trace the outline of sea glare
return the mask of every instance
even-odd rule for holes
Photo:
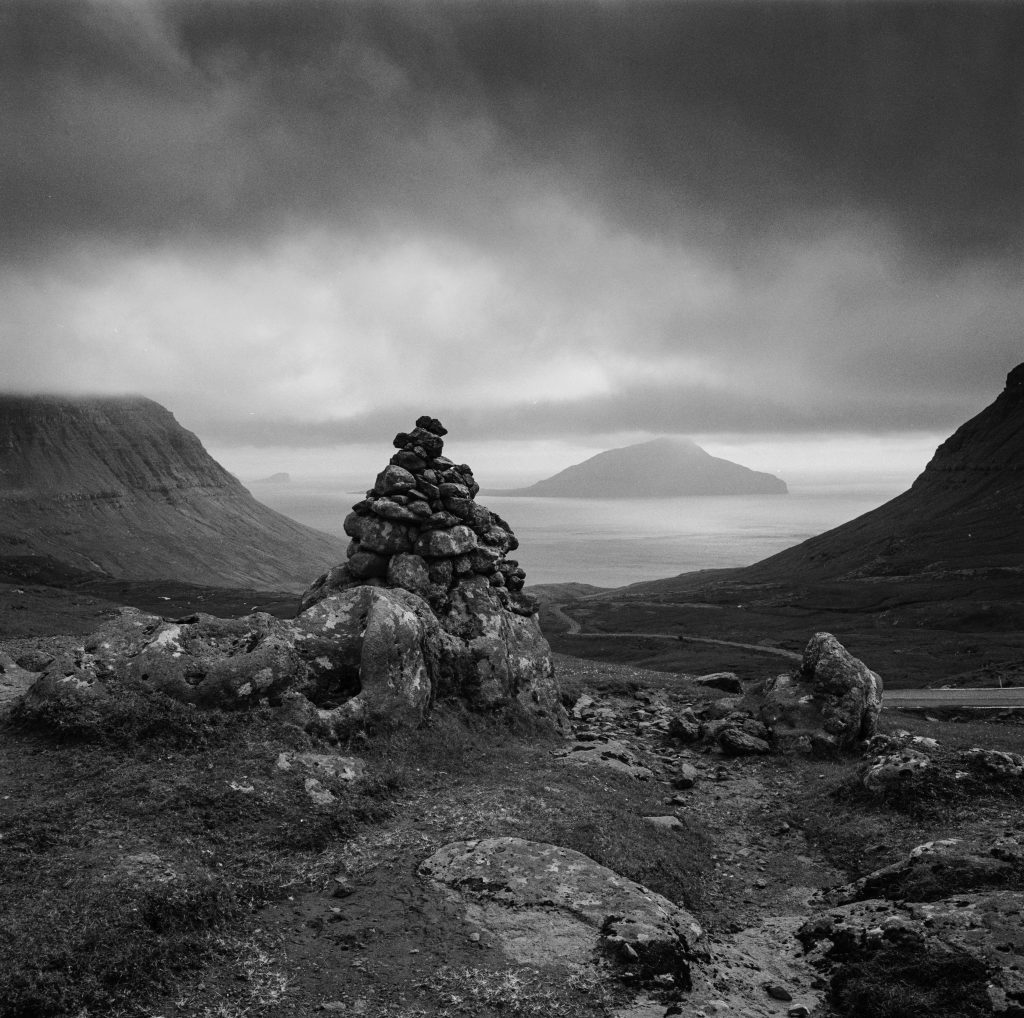
[[[789,495],[709,497],[705,496],[651,499],[586,499],[489,496],[481,493],[477,500],[506,519],[520,540],[520,549],[513,553],[527,573],[527,584],[574,581],[612,588],[639,581],[663,578],[694,570],[748,565],[876,508],[899,493],[903,487],[832,486],[792,487]],[[343,518],[362,494],[338,483],[293,481],[287,484],[252,484],[254,497],[293,519],[347,540],[342,529]]]

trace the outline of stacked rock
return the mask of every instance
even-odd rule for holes
[[[536,601],[522,592],[526,572],[507,553],[517,548],[519,542],[506,521],[474,500],[480,489],[468,464],[456,464],[442,454],[447,431],[437,419],[422,415],[411,432],[397,434],[393,442],[397,450],[364,499],[357,503],[344,521],[344,532],[351,538],[346,561],[318,579],[302,599],[304,608],[331,592],[361,585],[399,587],[423,597],[438,614],[447,610],[453,590],[474,577],[485,577],[503,607],[526,616],[536,611]]]

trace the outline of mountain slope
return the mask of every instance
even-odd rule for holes
[[[589,498],[663,497],[697,495],[784,494],[787,490],[785,482],[770,474],[754,471],[733,462],[713,456],[690,440],[663,438],[622,448],[605,451],[526,488],[487,492],[491,494],[511,496],[551,496]]]
[[[1009,373],[1005,388],[995,402],[965,424],[939,446],[931,461],[909,490],[874,511],[743,570],[750,580],[800,576],[807,579],[839,578],[853,574],[862,576],[937,575],[958,570],[1024,570],[1024,363]]]
[[[197,436],[181,427],[167,409],[145,398],[80,398],[0,395],[0,555],[47,555],[76,567],[132,579],[175,579],[195,583],[275,589],[301,589],[332,563],[343,558],[344,543],[296,522],[262,505],[206,452]]]

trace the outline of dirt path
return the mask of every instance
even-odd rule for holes
[[[700,970],[693,991],[685,998],[686,1014],[733,1015],[748,1018],[783,1015],[802,1005],[811,1011],[821,998],[817,974],[802,960],[794,932],[809,914],[808,900],[816,889],[841,881],[842,875],[819,859],[801,834],[781,818],[799,805],[802,793],[799,777],[769,761],[754,758],[732,759],[684,750],[667,753],[662,726],[672,701],[662,692],[646,694],[639,707],[617,697],[601,701],[592,716],[576,723],[577,734],[585,737],[609,737],[632,744],[654,772],[653,780],[665,784],[666,814],[681,817],[705,830],[714,845],[715,880],[709,894],[721,922],[712,937],[712,963]],[[672,765],[677,760],[695,765],[701,776],[694,787],[680,793],[672,788]],[[623,1018],[652,1018],[666,1014],[663,1005],[639,1003],[634,1010],[622,1011]],[[779,1002],[766,992],[768,984],[785,990],[792,999]]]
[[[635,639],[639,638],[701,643],[733,647],[793,660],[801,661],[801,654],[779,648],[722,639],[675,633],[676,634],[643,632],[613,632],[595,631],[583,632],[580,623],[565,611],[565,603],[550,605],[550,612],[569,627],[563,636],[581,636],[617,639]]]

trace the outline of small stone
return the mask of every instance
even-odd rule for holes
[[[700,735],[700,723],[693,711],[688,708],[669,719],[669,735],[683,742],[696,742]]]
[[[679,818],[673,815],[664,815],[660,816],[645,816],[643,819],[652,826],[664,829],[674,829],[682,827],[683,825]]]
[[[743,684],[734,672],[716,672],[697,677],[693,680],[694,684],[707,688],[712,688],[733,694],[743,694]]]
[[[684,790],[692,788],[699,779],[700,773],[693,765],[684,762],[679,768],[677,775],[672,780],[672,787],[676,789]]]
[[[767,742],[736,727],[728,727],[719,735],[719,743],[724,753],[735,756],[756,755],[764,755],[771,752],[771,747]]]
[[[468,939],[474,943],[479,943],[481,939],[481,934],[478,932],[474,932],[469,935]]]
[[[437,436],[442,437],[448,434],[447,430],[438,419],[425,415],[418,418],[415,423],[415,427],[427,431]]]
[[[373,490],[379,495],[400,494],[416,487],[416,479],[412,473],[402,467],[392,464],[387,467],[377,476]]]
[[[774,983],[765,983],[763,987],[768,996],[776,1000],[783,1001],[792,1001],[792,995],[783,987]]]
[[[349,896],[355,891],[346,877],[342,876],[338,876],[334,878],[334,884],[330,895],[334,898],[344,898]]]
[[[787,1010],[787,1014],[788,1018],[808,1018],[810,1011],[805,1005],[797,1005]]]

